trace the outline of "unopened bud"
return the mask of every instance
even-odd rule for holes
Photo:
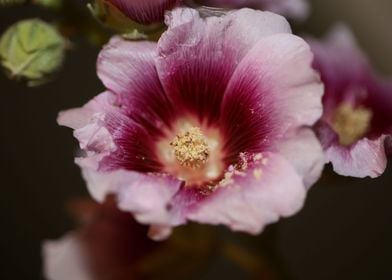
[[[142,33],[153,33],[157,31],[164,19],[164,15],[165,11],[173,8],[182,1],[180,0],[101,0],[95,0],[94,4],[89,6],[94,16],[101,22],[123,33],[136,34],[136,29],[142,36]]]
[[[42,83],[48,79],[62,64],[65,52],[65,41],[54,27],[38,19],[30,19],[21,21],[13,25],[4,33],[0,39],[0,62],[10,77],[16,79],[28,80],[28,85],[33,86]]]

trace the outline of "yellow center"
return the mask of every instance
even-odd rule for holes
[[[340,144],[348,146],[352,144],[361,138],[367,133],[369,129],[372,116],[372,112],[368,109],[363,107],[359,107],[355,108],[349,104],[341,104],[337,109],[333,118],[332,122],[332,126],[335,131],[338,135]]]
[[[182,166],[189,167],[194,169],[199,168],[205,164],[210,154],[210,150],[206,138],[198,127],[190,127],[190,128],[176,136],[175,137],[170,144],[173,147],[175,156],[177,160]]]

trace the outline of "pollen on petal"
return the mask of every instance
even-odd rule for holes
[[[347,146],[352,144],[363,137],[368,131],[370,127],[372,116],[372,112],[368,109],[363,107],[359,107],[355,108],[349,104],[342,104],[337,108],[334,116],[332,121],[332,125],[337,134],[339,138],[339,142],[343,145]]]
[[[261,168],[257,168],[253,170],[253,174],[255,178],[255,179],[260,180],[262,176],[263,173]]]

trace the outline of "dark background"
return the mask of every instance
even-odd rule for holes
[[[63,109],[80,106],[103,89],[95,73],[95,60],[99,49],[76,37],[73,49],[69,51],[63,68],[53,82],[38,88],[27,88],[0,75],[0,257],[0,279],[41,279],[41,240],[58,238],[72,227],[72,223],[65,210],[65,202],[77,196],[87,195],[79,170],[72,162],[77,145],[69,129],[58,127],[55,120],[58,112]],[[305,208],[295,217],[281,221],[276,227],[277,237],[272,246],[284,265],[291,279],[305,280],[354,279],[392,279],[392,165],[384,175],[375,180],[342,178],[332,174],[328,168],[322,180],[310,191]],[[392,17],[392,0],[314,0],[312,16],[304,23],[295,26],[296,31],[310,33],[317,36],[323,34],[335,21],[343,21],[351,26],[364,50],[368,53],[376,68],[385,75],[392,74],[392,39],[391,35]],[[39,16],[49,20],[55,18],[56,14],[30,7],[0,8],[0,34],[9,25],[21,18]],[[225,279],[235,279],[227,274]],[[213,278],[206,275],[206,279]]]

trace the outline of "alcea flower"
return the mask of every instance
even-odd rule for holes
[[[146,237],[147,227],[141,225],[134,221],[129,213],[119,211],[116,207],[115,200],[111,197],[107,197],[104,203],[100,205],[88,200],[79,200],[72,203],[72,211],[75,212],[77,219],[81,220],[82,224],[79,228],[69,233],[59,240],[45,241],[43,245],[44,269],[45,279],[52,280],[79,279],[77,280],[107,280],[144,279],[141,274],[140,264],[158,249],[160,244],[154,242]]]
[[[236,9],[246,7],[274,12],[290,18],[301,20],[305,19],[309,13],[309,6],[307,0],[197,0],[196,2],[209,6],[225,8],[231,8]]]
[[[347,28],[340,26],[333,29],[324,41],[309,40],[315,55],[314,67],[320,71],[322,80],[325,84],[326,92],[323,98],[324,112],[322,119],[316,127],[320,139],[324,147],[327,161],[332,163],[334,169],[338,174],[357,177],[377,177],[385,170],[387,161],[386,152],[392,131],[392,83],[384,81],[375,76],[365,56],[359,49],[351,33]]]
[[[98,60],[98,74],[108,90],[80,108],[61,113],[58,122],[72,128],[86,156],[77,159],[92,195],[100,201],[108,193],[117,194],[120,209],[131,211],[139,222],[153,225],[149,233],[156,239],[168,236],[172,227],[191,221],[213,224],[225,224],[232,229],[258,234],[267,223],[276,222],[279,217],[292,215],[302,207],[307,188],[319,177],[324,161],[321,147],[314,134],[307,126],[312,126],[322,114],[321,96],[323,89],[318,76],[311,66],[313,57],[309,47],[303,40],[293,35],[287,22],[283,17],[270,13],[246,9],[230,12],[222,17],[201,18],[195,9],[176,9],[167,16],[168,29],[157,43],[145,42],[128,42],[114,37],[101,53]]]
[[[100,5],[111,5],[118,9],[121,13],[130,19],[138,23],[147,25],[158,22],[162,22],[164,19],[164,15],[165,11],[173,8],[180,3],[180,0],[96,0],[102,3]]]

